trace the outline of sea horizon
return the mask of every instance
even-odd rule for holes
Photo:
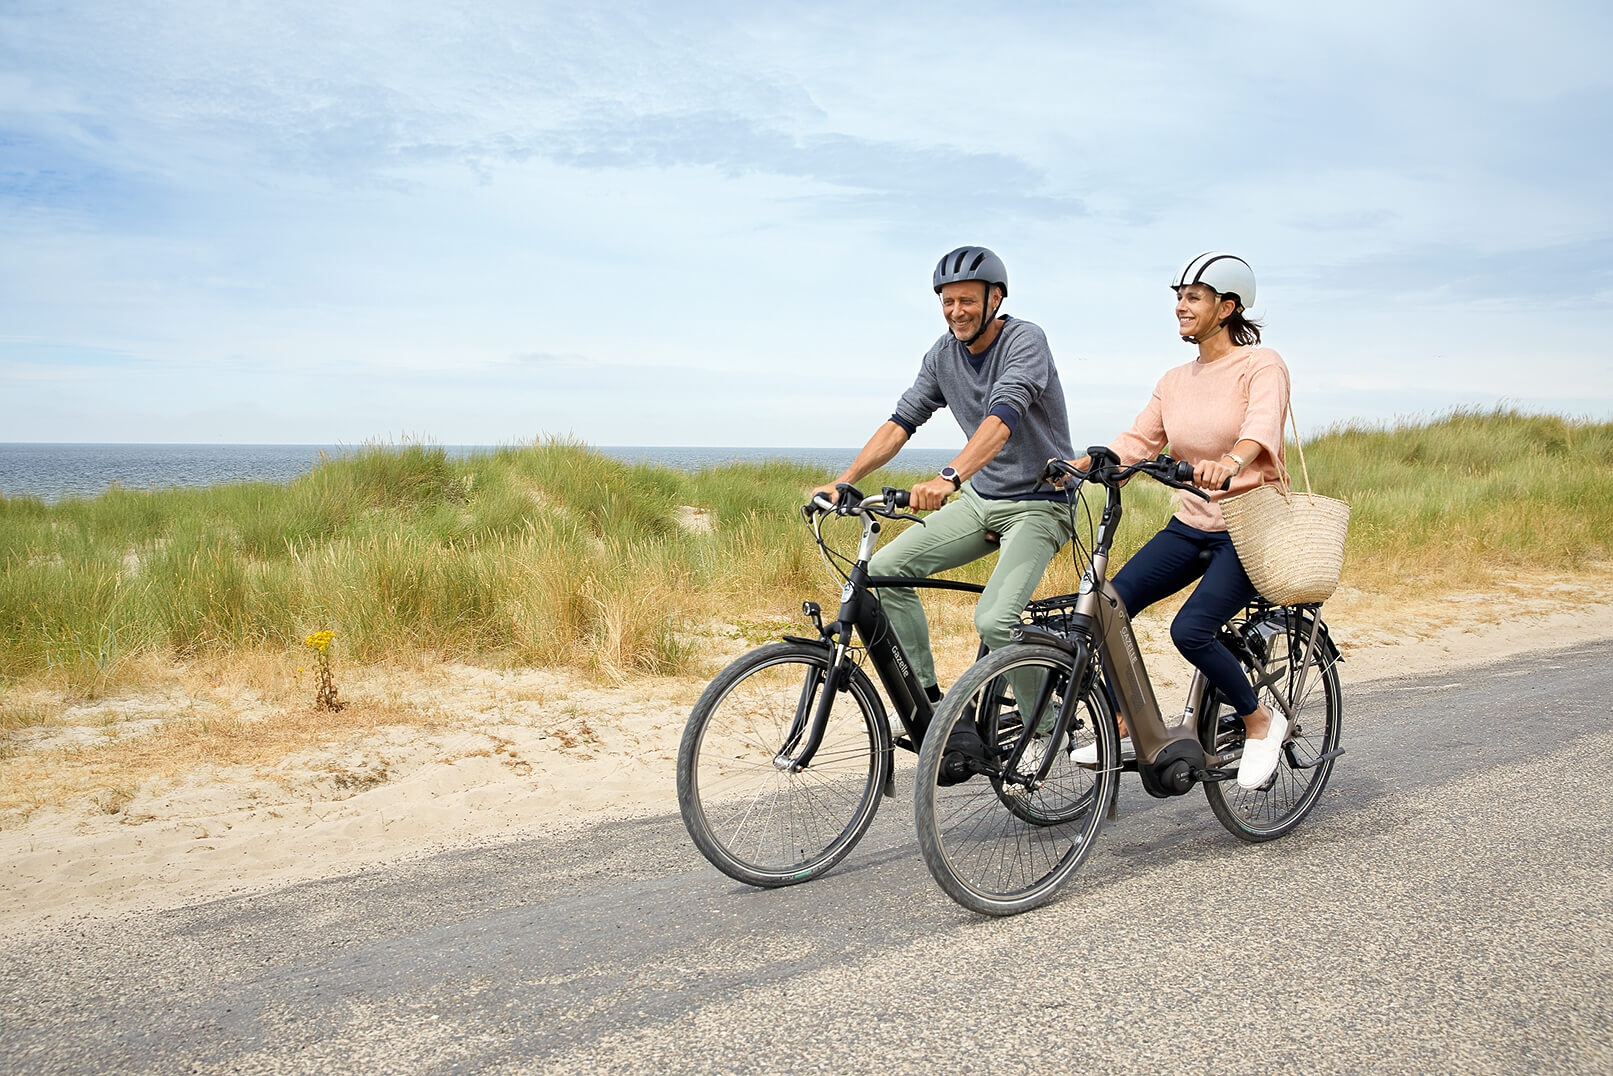
[[[443,449],[452,460],[522,446],[518,443],[488,444],[449,444],[433,442],[285,443],[144,442],[35,442],[0,442],[0,498],[33,497],[50,504],[73,497],[95,497],[114,487],[138,490],[203,487],[240,482],[263,481],[282,484],[311,471],[322,455],[336,455],[376,447],[401,447],[417,444]],[[856,447],[587,445],[590,449],[619,460],[693,471],[734,462],[755,463],[778,460],[840,470],[856,456]],[[938,468],[951,461],[957,450],[908,448],[899,455],[894,465],[914,469]]]

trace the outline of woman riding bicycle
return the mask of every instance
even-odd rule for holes
[[[1246,262],[1231,254],[1212,252],[1194,257],[1172,280],[1179,336],[1199,350],[1196,360],[1166,371],[1131,428],[1109,444],[1124,466],[1153,456],[1169,445],[1172,455],[1194,463],[1194,484],[1212,492],[1208,500],[1183,493],[1176,515],[1111,580],[1131,616],[1200,579],[1171,625],[1171,637],[1178,649],[1229,701],[1246,726],[1246,741],[1236,780],[1245,789],[1259,788],[1273,775],[1288,728],[1287,719],[1260,704],[1236,657],[1216,638],[1219,627],[1257,595],[1230,540],[1218,501],[1279,479],[1289,388],[1289,371],[1276,351],[1259,347],[1261,326],[1244,315],[1255,299],[1255,276]],[[1095,764],[1095,744],[1072,753],[1076,763]],[[1219,489],[1230,478],[1229,492]]]

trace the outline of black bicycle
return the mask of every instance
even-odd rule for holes
[[[923,521],[898,511],[908,505],[908,491],[888,488],[868,497],[849,484],[840,484],[835,504],[821,496],[802,513],[831,571],[843,581],[838,618],[825,624],[818,603],[806,601],[802,610],[815,629],[814,636],[789,636],[738,657],[707,686],[690,714],[680,746],[676,783],[681,814],[693,841],[710,862],[730,877],[754,886],[775,887],[811,880],[837,864],[866,832],[874,817],[881,794],[894,796],[893,751],[898,747],[917,752],[930,726],[934,711],[879,601],[876,591],[893,586],[983,592],[982,585],[941,579],[869,576],[868,563],[886,520]],[[822,533],[826,520],[859,519],[862,533],[854,560],[833,551]],[[890,720],[864,665],[871,665],[905,732],[893,737]],[[992,734],[1011,735],[1011,725]]]
[[[979,660],[948,691],[931,724],[931,739],[920,752],[914,803],[921,851],[934,878],[958,903],[983,914],[1010,915],[1046,903],[1084,862],[1106,817],[1114,818],[1120,773],[1135,772],[1148,793],[1164,799],[1203,786],[1213,812],[1228,830],[1246,842],[1268,841],[1290,832],[1315,805],[1340,754],[1342,699],[1336,666],[1341,658],[1315,605],[1277,607],[1258,600],[1222,628],[1217,637],[1238,657],[1262,702],[1291,722],[1277,769],[1260,788],[1245,790],[1232,781],[1244,745],[1244,725],[1225,698],[1198,672],[1191,683],[1183,716],[1174,726],[1164,724],[1125,606],[1106,576],[1110,549],[1121,519],[1121,484],[1138,473],[1204,497],[1190,482],[1193,468],[1164,456],[1124,467],[1102,446],[1090,449],[1091,469],[1083,473],[1054,460],[1048,477],[1069,479],[1072,525],[1081,487],[1089,482],[1105,489],[1105,504],[1093,543],[1075,542],[1077,565],[1085,568],[1079,593],[1033,602],[1014,643]],[[988,747],[965,760],[975,779],[961,783],[943,773],[959,760],[941,748],[973,730]],[[1136,749],[1135,757],[1122,757],[1116,711],[1123,713]]]

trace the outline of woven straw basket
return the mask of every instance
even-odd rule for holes
[[[1336,590],[1341,574],[1349,513],[1347,502],[1312,493],[1296,424],[1295,435],[1307,487],[1305,492],[1294,491],[1284,470],[1277,484],[1267,484],[1220,502],[1231,540],[1251,581],[1264,599],[1279,606],[1323,602]]]

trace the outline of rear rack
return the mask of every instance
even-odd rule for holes
[[[1079,594],[1071,593],[1034,600],[1028,603],[1021,617],[1022,623],[1039,627],[1062,634],[1069,634],[1073,629],[1073,621]]]

